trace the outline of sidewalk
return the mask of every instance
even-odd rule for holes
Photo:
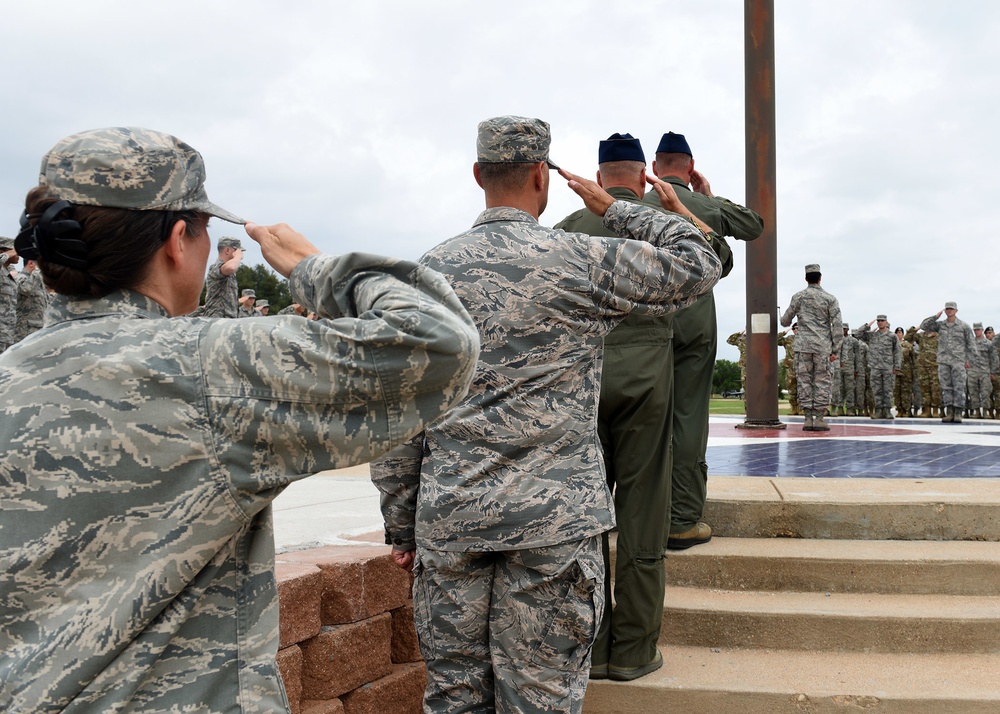
[[[890,421],[861,418],[830,418],[831,432],[802,432],[802,417],[783,417],[787,430],[763,430],[735,429],[743,417],[711,417],[708,454],[710,498],[723,498],[734,490],[773,490],[766,479],[777,477],[800,477],[804,479],[895,479],[894,488],[904,486],[899,480],[907,480],[906,491],[932,499],[946,492],[996,502],[1000,493],[1000,421],[968,420],[959,425],[945,424],[936,419],[901,419]],[[367,464],[342,470],[325,472],[291,485],[274,503],[275,540],[278,553],[326,545],[384,545],[378,493],[369,480]],[[824,481],[807,487],[825,493],[841,493],[845,498],[862,497],[882,488],[878,482],[843,483]],[[760,483],[729,477],[759,477]]]

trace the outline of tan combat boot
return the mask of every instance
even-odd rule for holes
[[[824,416],[827,410],[817,410],[815,414],[812,431],[830,431],[830,428],[824,420]]]

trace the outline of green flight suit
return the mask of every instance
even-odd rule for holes
[[[709,293],[690,306],[675,313],[673,321],[674,387],[674,403],[672,433],[673,442],[670,534],[680,534],[693,528],[701,519],[707,495],[707,450],[709,406],[712,387],[712,376],[717,348],[717,325],[714,295]],[[681,177],[664,176],[686,208],[710,227],[719,236],[713,245],[723,263],[723,277],[729,274],[733,266],[732,252],[723,237],[728,236],[747,241],[756,239],[763,232],[763,221],[755,212],[721,197],[711,197],[691,190]],[[659,205],[659,196],[651,190],[642,200],[649,205]]]

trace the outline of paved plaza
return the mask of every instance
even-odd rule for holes
[[[801,417],[782,417],[788,428],[780,430],[736,429],[743,417],[712,416],[708,452],[710,499],[713,493],[712,477],[741,477],[864,478],[925,480],[938,479],[1000,479],[1000,421],[967,420],[960,424],[944,424],[936,419],[900,419],[892,422],[858,418],[830,418],[830,432],[803,432]],[[369,480],[367,465],[326,473],[292,484],[274,503],[275,541],[279,552],[323,545],[348,544],[383,544],[378,492]]]

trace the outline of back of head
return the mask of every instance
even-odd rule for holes
[[[548,157],[551,138],[549,124],[541,120],[509,115],[487,119],[479,123],[477,133],[477,163],[480,180],[486,193],[514,193],[524,189],[534,165],[540,162],[546,162],[550,168],[558,168]]]
[[[205,169],[201,155],[187,144],[170,135],[141,128],[117,127],[82,132],[60,140],[42,159],[38,186],[29,191],[16,244],[19,253],[40,263],[46,285],[62,295],[100,297],[118,289],[133,288],[144,280],[149,259],[157,252],[178,220],[183,220],[189,234],[198,235],[211,215],[239,224],[245,221],[210,202],[204,189]]]
[[[821,270],[819,264],[809,264],[805,266],[805,279],[808,284],[818,284],[821,279]]]
[[[616,133],[599,143],[598,160],[601,183],[604,188],[623,187],[630,189],[639,196],[643,194],[645,186],[645,174],[646,160],[639,140],[628,134]]]
[[[684,173],[689,167],[694,156],[684,135],[670,131],[662,135],[655,154],[656,170],[659,175],[668,175],[672,173]]]

